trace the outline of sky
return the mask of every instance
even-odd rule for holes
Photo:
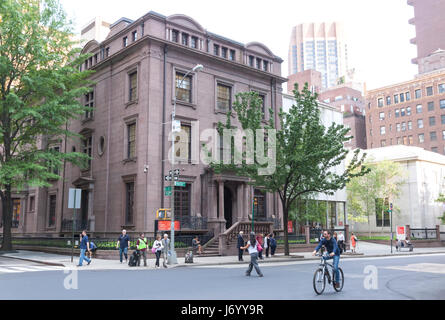
[[[106,21],[112,23],[123,17],[135,20],[151,10],[167,16],[174,14],[185,14],[196,20],[206,30],[245,44],[254,41],[261,42],[271,49],[273,53],[283,59],[282,76],[288,76],[288,49],[292,27],[300,23],[309,22],[339,21],[344,23],[345,31],[349,54],[349,67],[356,69],[356,81],[365,82],[368,90],[412,79],[417,72],[417,66],[411,63],[411,59],[417,56],[416,47],[409,42],[415,35],[415,27],[407,23],[414,15],[414,7],[407,5],[407,0],[277,0],[273,1],[259,0],[227,0],[223,1],[209,0],[166,0],[162,1],[132,0],[60,0],[69,18],[73,20],[77,32],[95,17],[100,16]]]

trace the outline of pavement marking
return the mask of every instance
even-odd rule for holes
[[[396,266],[382,267],[385,269],[399,270],[406,271],[422,272],[429,273],[445,274],[445,264],[431,263],[418,263],[416,264],[410,264],[406,266]]]
[[[53,267],[47,266],[25,266],[21,267],[17,266],[10,266],[4,267],[6,266],[1,266],[0,269],[0,273],[18,273],[33,272],[54,271],[62,270],[66,269],[63,267],[51,266]]]

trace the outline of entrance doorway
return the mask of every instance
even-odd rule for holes
[[[234,201],[232,192],[228,188],[224,188],[224,217],[226,221],[226,229],[228,229],[232,226],[233,222],[232,213],[233,199]]]

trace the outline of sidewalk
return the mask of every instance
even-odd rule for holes
[[[392,256],[411,255],[441,253],[445,253],[445,247],[431,248],[414,248],[413,252],[404,251],[398,253],[393,246],[393,255],[389,245],[385,245],[365,242],[359,242],[357,249],[357,254],[353,255],[349,252],[343,255],[341,259]],[[21,250],[16,253],[3,254],[1,257],[6,257],[30,261],[57,266],[64,266],[70,268],[75,268],[79,260],[79,256],[75,256],[71,264],[71,256],[60,255]],[[238,262],[238,256],[205,257],[195,256],[193,264],[185,264],[185,257],[178,257],[178,264],[173,266],[168,266],[169,268],[202,266],[233,265],[246,265],[250,260],[248,254],[244,254],[244,262]],[[119,260],[114,260],[94,259],[90,265],[79,268],[79,270],[141,270],[154,269],[155,261],[150,253],[147,262],[148,267],[136,267],[130,268],[125,262],[121,264]],[[259,261],[260,264],[269,263],[299,261],[315,259],[320,259],[317,257],[313,257],[311,252],[300,252],[293,253],[289,256],[284,256],[284,254],[277,254],[273,257],[267,258]],[[161,267],[162,265],[162,257],[161,259]]]

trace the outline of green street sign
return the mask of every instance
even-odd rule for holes
[[[175,186],[178,187],[186,187],[186,183],[185,182],[181,182],[175,181]]]
[[[165,196],[172,196],[172,191],[165,191]]]
[[[170,186],[166,187],[165,188],[165,192],[172,191],[172,187]]]

